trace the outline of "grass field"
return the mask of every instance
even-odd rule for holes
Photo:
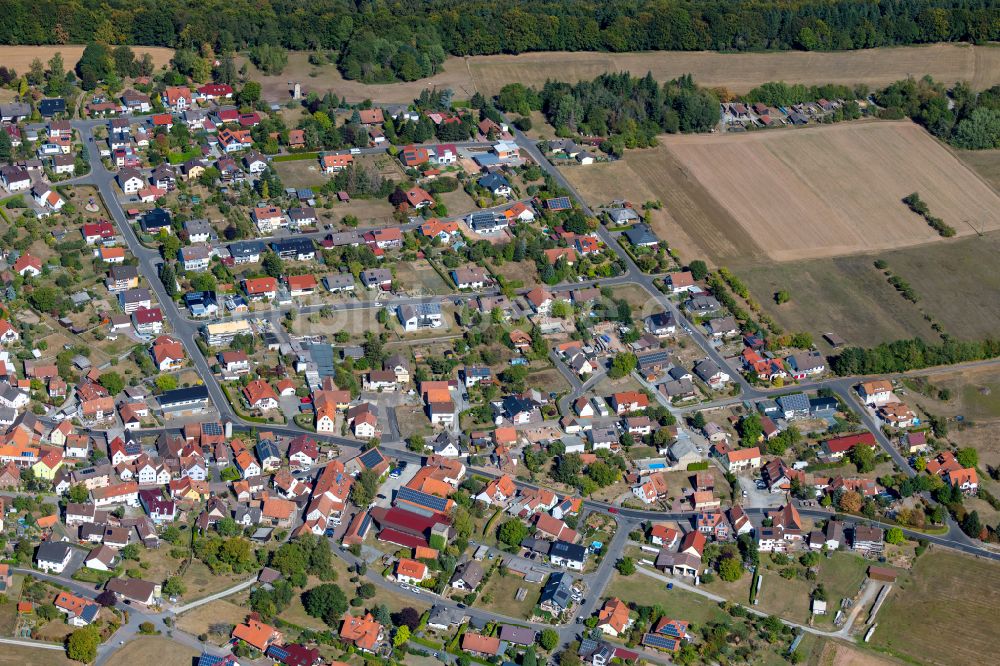
[[[810,330],[816,339],[824,332],[837,332],[850,344],[869,345],[882,341],[917,336],[933,341],[937,336],[923,316],[922,311],[932,316],[949,333],[958,339],[975,339],[993,335],[1000,324],[1000,311],[994,305],[1000,292],[1000,275],[991,268],[1000,246],[1000,232],[869,255],[861,255],[766,265],[731,263],[730,268],[746,281],[757,298],[782,326],[789,330]],[[890,270],[910,284],[919,297],[917,305],[905,300],[889,285],[885,276],[872,266],[876,257],[887,261]],[[792,300],[780,306],[773,304],[772,295],[780,289],[788,290]],[[977,294],[977,298],[955,298],[955,294]]]
[[[920,663],[942,664],[978,663],[983,655],[996,654],[1000,647],[1000,622],[996,610],[1000,605],[1000,570],[994,564],[947,551],[931,550],[918,559],[910,576],[900,579],[877,617],[878,627],[872,639],[872,645]]]
[[[956,229],[959,236],[1000,228],[1000,197],[923,129],[907,121],[847,123],[792,131],[750,133],[736,136],[681,136],[664,138],[663,144],[690,174],[742,225],[744,231],[755,239],[765,257],[779,261],[808,259],[911,246],[938,240],[938,233],[901,203],[902,198],[916,190],[934,213]]]
[[[196,636],[206,632],[211,624],[220,623],[236,625],[245,620],[248,610],[230,601],[224,600],[216,600],[185,613],[178,618],[177,625],[181,630]],[[213,642],[220,645],[229,639],[229,635],[219,636],[212,634],[211,638]]]
[[[369,85],[343,79],[334,65],[315,67],[308,63],[308,52],[289,53],[288,66],[279,74],[266,77],[248,62],[249,78],[263,82],[265,99],[283,101],[291,97],[289,81],[300,81],[304,93],[333,91],[353,102],[370,99],[386,103],[410,103],[425,88],[451,88],[458,99],[468,99],[477,91],[493,95],[506,83],[519,82],[540,87],[550,78],[573,82],[594,77],[605,72],[629,71],[638,77],[650,72],[659,80],[671,79],[690,72],[701,85],[726,88],[735,92],[743,92],[763,82],[781,80],[791,83],[827,83],[883,85],[910,75],[917,77],[928,74],[949,84],[957,80],[968,80],[976,90],[1000,83],[1000,49],[990,46],[973,46],[962,44],[938,44],[930,46],[907,47],[826,53],[812,52],[791,52],[728,54],[709,52],[661,52],[633,53],[551,52],[447,59],[440,74],[413,82]],[[246,61],[240,57],[237,67]]]
[[[317,160],[298,160],[294,161],[275,162],[273,166],[285,187],[304,188],[319,188],[325,183],[325,176],[321,173]]]
[[[27,73],[33,60],[38,57],[44,64],[57,52],[61,53],[67,70],[74,69],[82,54],[85,47],[80,45],[22,46],[6,46],[0,46],[0,61],[9,68],[13,68],[19,75]],[[162,66],[168,64],[175,50],[169,48],[142,46],[133,46],[132,49],[138,58],[148,52],[153,57],[154,66],[158,69]]]
[[[0,666],[79,666],[79,662],[72,661],[66,657],[63,651],[48,650],[22,646],[5,644],[0,652]],[[182,666],[191,666],[189,660]],[[128,663],[126,662],[116,662],[112,661],[108,663]]]
[[[154,662],[159,666],[191,666],[193,659],[200,654],[196,650],[163,637],[140,637],[130,642],[112,655],[106,663],[110,666],[132,666],[136,664],[146,664]]]
[[[542,585],[529,583],[511,574],[504,578],[496,572],[478,596],[475,606],[481,608],[486,608],[490,610],[509,617],[527,619],[538,604]],[[525,597],[521,602],[514,597],[520,587],[527,590]],[[492,599],[488,604],[483,599],[488,595],[492,595]]]
[[[451,293],[452,289],[425,259],[411,262],[404,261],[396,263],[396,279],[406,292],[413,295],[441,295]]]
[[[697,627],[709,621],[723,621],[729,617],[725,612],[721,610],[718,603],[697,594],[678,588],[667,590],[665,583],[650,578],[641,574],[624,577],[615,572],[602,597],[617,597],[625,601],[633,601],[645,605],[659,605],[663,608],[667,616],[686,620]]]

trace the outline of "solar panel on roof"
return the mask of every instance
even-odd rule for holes
[[[676,625],[672,624],[666,624],[662,627],[661,627],[658,633],[669,636],[678,638],[682,638],[681,634],[679,633]]]
[[[204,433],[210,435],[223,435],[223,430],[220,424],[212,422],[202,424]]]
[[[666,649],[672,651],[676,649],[678,641],[675,639],[666,637],[651,633],[647,633],[644,637],[642,641],[644,645]]]
[[[368,469],[371,469],[379,465],[384,459],[378,448],[373,448],[361,454],[359,458],[360,462]]]
[[[401,487],[397,493],[397,500],[411,502],[434,510],[442,513],[446,511],[447,503],[446,499],[425,493],[406,487]]]
[[[273,646],[268,647],[267,652],[268,656],[269,656],[276,660],[281,660],[285,659],[289,655],[288,651],[278,646],[271,645]]]

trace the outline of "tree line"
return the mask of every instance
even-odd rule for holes
[[[66,44],[91,42],[197,48],[207,43],[221,52],[267,45],[296,50],[331,51],[345,77],[371,81],[414,80],[435,72],[447,54],[458,56],[558,50],[573,51],[717,50],[722,51],[784,50],[841,50],[948,41],[983,42],[1000,38],[1000,8],[991,0],[888,0],[878,3],[853,0],[549,0],[438,0],[420,3],[397,0],[363,4],[348,0],[196,0],[109,0],[99,3],[67,3],[56,0],[4,0],[0,31],[0,44]]]
[[[947,340],[939,344],[930,344],[919,338],[883,343],[873,348],[848,347],[831,360],[831,369],[837,374],[843,376],[895,373],[941,365],[946,365],[995,358],[1000,356],[1000,340],[987,338],[981,341],[963,341]]]

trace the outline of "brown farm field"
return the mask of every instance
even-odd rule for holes
[[[792,131],[756,132],[733,136],[695,135],[664,138],[663,142],[681,164],[742,226],[769,259],[780,261],[819,258],[918,245],[939,239],[938,233],[901,203],[901,199],[916,190],[934,213],[955,228],[959,237],[1000,228],[1000,197],[927,132],[911,122],[852,122]]]
[[[1000,294],[1000,275],[993,268],[1000,245],[1000,233],[992,232],[981,237],[973,236],[870,255],[860,255],[764,265],[751,261],[731,264],[730,268],[745,281],[760,302],[786,330],[811,331],[815,338],[826,332],[837,332],[850,344],[866,346],[883,341],[919,336],[927,340],[937,340],[937,335],[923,315],[924,311],[942,325],[944,330],[959,339],[978,339],[993,335],[1000,324],[1000,311],[995,306]],[[872,266],[876,257],[885,260],[890,271],[908,282],[919,297],[917,305],[905,300],[888,283],[885,275]],[[773,294],[780,289],[788,290],[792,300],[780,306],[774,305]],[[956,294],[977,294],[977,298],[955,298]]]
[[[702,257],[719,266],[830,257],[931,243],[942,244],[939,236],[901,202],[902,197],[917,190],[933,213],[955,227],[960,237],[1000,228],[1000,199],[994,190],[923,129],[911,123],[877,121],[735,135],[664,136],[656,148],[629,152],[622,161],[581,167],[565,167],[562,172],[593,207],[621,197],[638,204],[659,198],[664,209],[652,212],[653,229],[686,259]]]
[[[61,53],[67,70],[74,68],[82,55],[85,47],[81,45],[12,46],[0,46],[0,61],[9,68],[13,68],[18,74],[27,73],[33,60],[38,57],[44,64],[57,52]],[[145,53],[149,53],[153,57],[154,66],[158,69],[162,66],[167,65],[174,54],[174,50],[169,48],[144,46],[131,46],[137,57],[141,57]]]
[[[973,151],[957,150],[955,152],[958,158],[992,186],[995,190],[1000,191],[1000,149],[990,150]]]
[[[911,576],[900,578],[877,617],[878,626],[872,638],[872,645],[913,662],[936,664],[975,663],[981,661],[982,655],[995,654],[1000,647],[1000,622],[996,610],[1000,604],[1000,570],[993,563],[942,550],[931,550],[916,561]]]
[[[248,63],[250,78],[263,82],[265,99],[284,101],[290,97],[290,81],[301,82],[304,92],[315,91],[322,94],[330,90],[352,102],[370,99],[385,103],[409,103],[425,88],[451,88],[459,99],[467,99],[477,91],[495,95],[503,85],[514,82],[541,87],[550,78],[571,82],[592,78],[604,72],[629,71],[639,77],[650,71],[660,81],[691,73],[699,84],[741,92],[768,81],[782,80],[791,83],[838,83],[848,85],[863,83],[875,88],[906,77],[928,74],[949,84],[958,80],[968,80],[976,90],[1000,83],[1000,48],[991,45],[939,44],[929,46],[904,47],[825,53],[813,52],[789,52],[726,54],[711,52],[651,52],[633,53],[555,52],[447,58],[441,72],[432,77],[412,82],[371,85],[343,79],[334,65],[311,66],[306,52],[290,52],[286,68],[279,75],[265,76]],[[246,61],[240,57],[237,67]]]

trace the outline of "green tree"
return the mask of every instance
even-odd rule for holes
[[[177,378],[173,375],[161,374],[156,376],[155,381],[154,379],[155,384],[160,391],[168,391],[176,389],[178,385]]]
[[[885,541],[888,543],[895,545],[900,545],[905,542],[905,536],[901,528],[897,527],[892,527],[886,532]]]
[[[68,492],[68,501],[74,503],[86,503],[89,499],[89,490],[82,484],[77,484],[72,486],[71,486]]]
[[[629,557],[623,557],[618,560],[615,566],[619,573],[624,576],[630,576],[635,573],[636,567],[633,558]]]
[[[708,274],[707,264],[702,260],[692,260],[689,265],[688,268],[694,279],[700,281],[705,279]]]
[[[120,552],[122,559],[127,560],[131,560],[138,561],[140,553],[138,544],[133,543],[125,546]]]
[[[303,604],[306,611],[310,616],[321,619],[332,627],[337,624],[348,608],[348,602],[341,588],[333,583],[325,583],[309,590],[303,596]]]
[[[34,307],[38,310],[44,312],[50,312],[54,310],[59,300],[59,294],[53,287],[45,286],[33,289],[29,295],[29,299]]]
[[[786,290],[780,290],[775,293],[775,302],[780,305],[788,302],[791,298],[790,293]]]
[[[739,580],[742,576],[744,569],[742,562],[737,557],[724,557],[719,561],[718,568],[718,572],[721,579],[727,582],[733,582]]]
[[[97,625],[92,624],[76,630],[72,632],[67,640],[66,647],[67,656],[72,660],[88,664],[94,661],[97,655],[97,651],[100,641],[100,636]]]
[[[542,631],[539,637],[539,643],[544,650],[550,651],[559,645],[559,634],[553,629],[546,628]]]
[[[637,362],[637,358],[635,354],[627,352],[617,354],[612,361],[611,367],[607,375],[613,379],[618,379],[627,376],[636,368]]]
[[[399,647],[407,643],[410,638],[410,629],[405,625],[397,627],[393,640],[394,647]]]
[[[124,388],[125,383],[121,375],[116,372],[107,372],[100,375],[98,379],[98,383],[105,388],[112,397],[113,397],[120,393]]]
[[[874,468],[876,463],[875,458],[875,453],[872,446],[860,444],[851,448],[850,457],[851,461],[855,464],[859,473],[863,474],[871,472]]]
[[[351,488],[351,499],[354,504],[361,508],[365,508],[374,500],[378,484],[378,474],[372,470],[365,469],[360,473]]]
[[[976,449],[971,447],[960,448],[956,453],[956,460],[965,468],[974,468],[978,466],[978,453]]]
[[[269,250],[264,256],[262,263],[262,267],[264,271],[268,276],[276,278],[281,277],[284,272],[284,267],[282,259],[275,253]]]
[[[513,547],[519,546],[522,541],[528,536],[529,531],[527,526],[520,520],[516,518],[511,518],[501,524],[496,537],[503,543]]]
[[[177,286],[176,272],[173,266],[172,262],[166,261],[162,266],[160,270],[160,279],[168,296],[172,298],[175,297],[178,291]]]
[[[177,576],[170,576],[165,582],[162,587],[162,592],[169,597],[174,597],[183,595],[186,590],[186,588],[181,578]]]
[[[761,437],[763,432],[760,416],[757,412],[752,412],[740,420],[738,426],[741,439],[744,445],[752,445],[757,443]]]

